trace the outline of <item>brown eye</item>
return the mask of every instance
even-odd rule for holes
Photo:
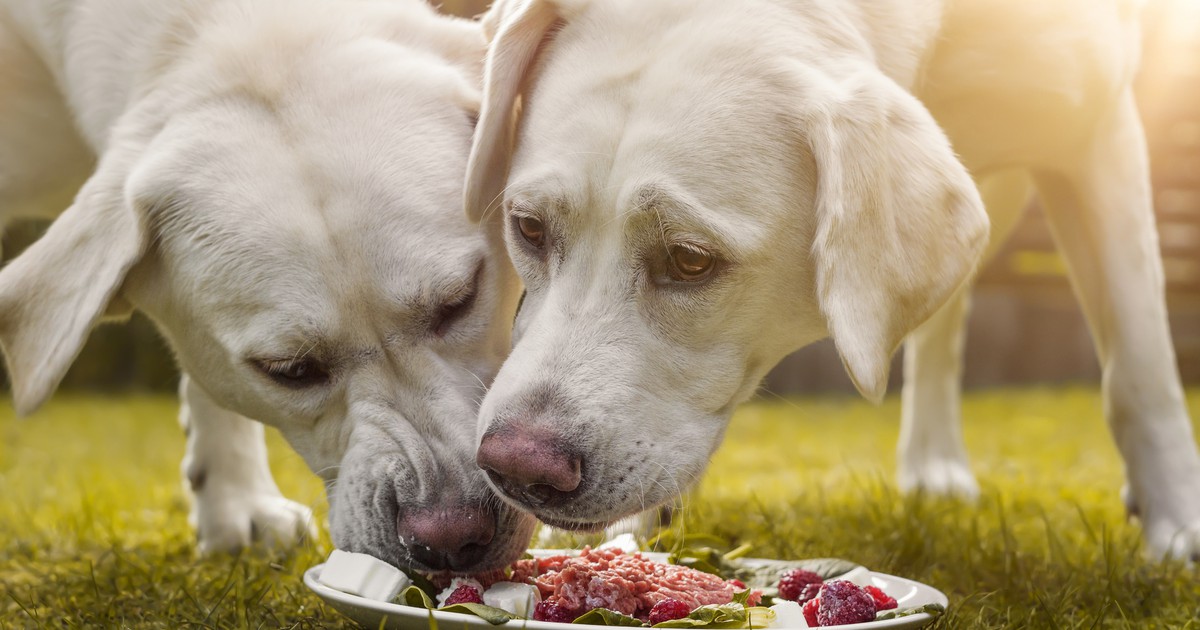
[[[517,219],[517,226],[523,238],[532,246],[538,249],[544,248],[545,243],[545,226],[541,221],[535,218],[526,216],[519,216]]]
[[[674,245],[669,248],[671,263],[671,275],[674,280],[685,282],[696,282],[706,279],[712,272],[715,266],[715,257],[707,252],[693,247]]]

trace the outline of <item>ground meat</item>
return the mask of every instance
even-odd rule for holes
[[[730,603],[735,592],[745,589],[711,574],[685,567],[656,563],[642,557],[640,553],[627,554],[615,549],[585,550],[578,556],[555,556],[547,558],[522,560],[514,564],[510,580],[537,585],[544,601],[558,605],[577,616],[595,608],[605,608],[646,621],[655,604],[669,598],[683,602],[690,610],[702,605]],[[756,591],[750,597],[752,605],[757,604],[762,594]]]

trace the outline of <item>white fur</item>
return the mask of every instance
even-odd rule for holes
[[[334,543],[400,564],[413,564],[397,532],[397,517],[408,509],[443,509],[496,503],[472,460],[477,401],[509,348],[508,320],[517,300],[517,283],[503,260],[499,237],[470,225],[458,211],[485,44],[479,25],[441,16],[419,0],[0,0],[0,218],[58,215],[62,194],[86,182],[46,234],[0,273],[0,332],[18,411],[28,414],[50,396],[98,319],[139,309],[155,320],[184,368],[181,420],[190,433],[183,470],[196,494],[193,514],[203,550],[234,549],[259,538],[289,544],[311,529],[311,511],[282,497],[269,472],[259,423],[275,426],[328,485]],[[524,549],[533,521],[498,507],[496,536],[479,569],[503,565]],[[299,386],[270,377],[260,362],[293,363],[312,359],[324,365],[331,378]],[[437,334],[432,328],[440,308],[473,290],[476,299],[463,317]]]
[[[971,495],[975,490],[958,427],[958,373],[966,284],[988,247],[988,219],[978,190],[984,191],[997,242],[1009,231],[1033,184],[1046,201],[1104,362],[1106,409],[1152,550],[1186,558],[1200,553],[1200,465],[1171,351],[1141,129],[1129,93],[1138,55],[1137,2],[1076,0],[1049,3],[961,0],[941,2],[800,0],[505,0],[484,19],[494,37],[485,72],[484,104],[469,167],[465,200],[472,218],[500,215],[508,226],[509,252],[529,291],[517,321],[518,342],[480,409],[481,432],[518,418],[524,427],[549,426],[582,454],[584,478],[568,503],[531,509],[548,523],[592,528],[669,499],[695,479],[718,444],[731,411],[782,356],[821,337],[831,335],[856,386],[872,400],[883,395],[891,353],[909,332],[901,455],[901,483],[907,488]],[[711,280],[690,287],[656,277],[673,242],[699,245],[724,260]],[[515,215],[537,218],[547,226],[548,253],[538,256],[514,229]]]

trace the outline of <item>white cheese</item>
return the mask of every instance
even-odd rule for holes
[[[482,594],[485,605],[505,610],[521,618],[528,619],[532,615],[534,606],[540,599],[540,594],[537,588],[532,585],[513,582],[498,582]]]
[[[318,581],[332,589],[378,601],[390,601],[402,590],[411,584],[411,580],[402,571],[383,561],[366,554],[347,552],[335,549],[331,554],[321,570]]]
[[[770,627],[775,628],[787,629],[798,628],[807,628],[809,627],[803,613],[801,605],[793,601],[780,600],[769,608],[776,613]]]

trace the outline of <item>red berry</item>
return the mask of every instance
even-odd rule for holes
[[[817,614],[820,601],[819,598],[814,598],[805,603],[802,608],[802,612],[809,627],[818,627]]]
[[[872,597],[875,602],[877,611],[888,610],[897,608],[898,604],[896,600],[888,595],[880,589],[872,585],[870,585],[863,588]]]
[[[794,569],[786,572],[782,575],[779,582],[778,591],[779,598],[792,601],[804,601],[799,599],[806,585],[813,584],[820,584],[824,581],[819,575],[813,572],[801,569]]]
[[[653,625],[667,621],[687,617],[691,611],[687,604],[678,600],[669,598],[659,601],[654,605],[649,614],[649,623]]]
[[[572,623],[576,617],[572,612],[557,604],[547,601],[541,601],[534,606],[533,619],[537,621],[543,621],[563,623]]]
[[[483,604],[483,600],[478,589],[469,584],[461,584],[445,600],[444,606],[449,606],[455,604],[470,603]]]
[[[812,583],[804,586],[800,596],[796,601],[802,604],[812,600],[818,597],[823,584],[819,583]]]
[[[866,591],[849,581],[840,580],[826,583],[821,590],[818,600],[817,619],[819,626],[832,626],[873,621],[876,615],[875,601]]]

